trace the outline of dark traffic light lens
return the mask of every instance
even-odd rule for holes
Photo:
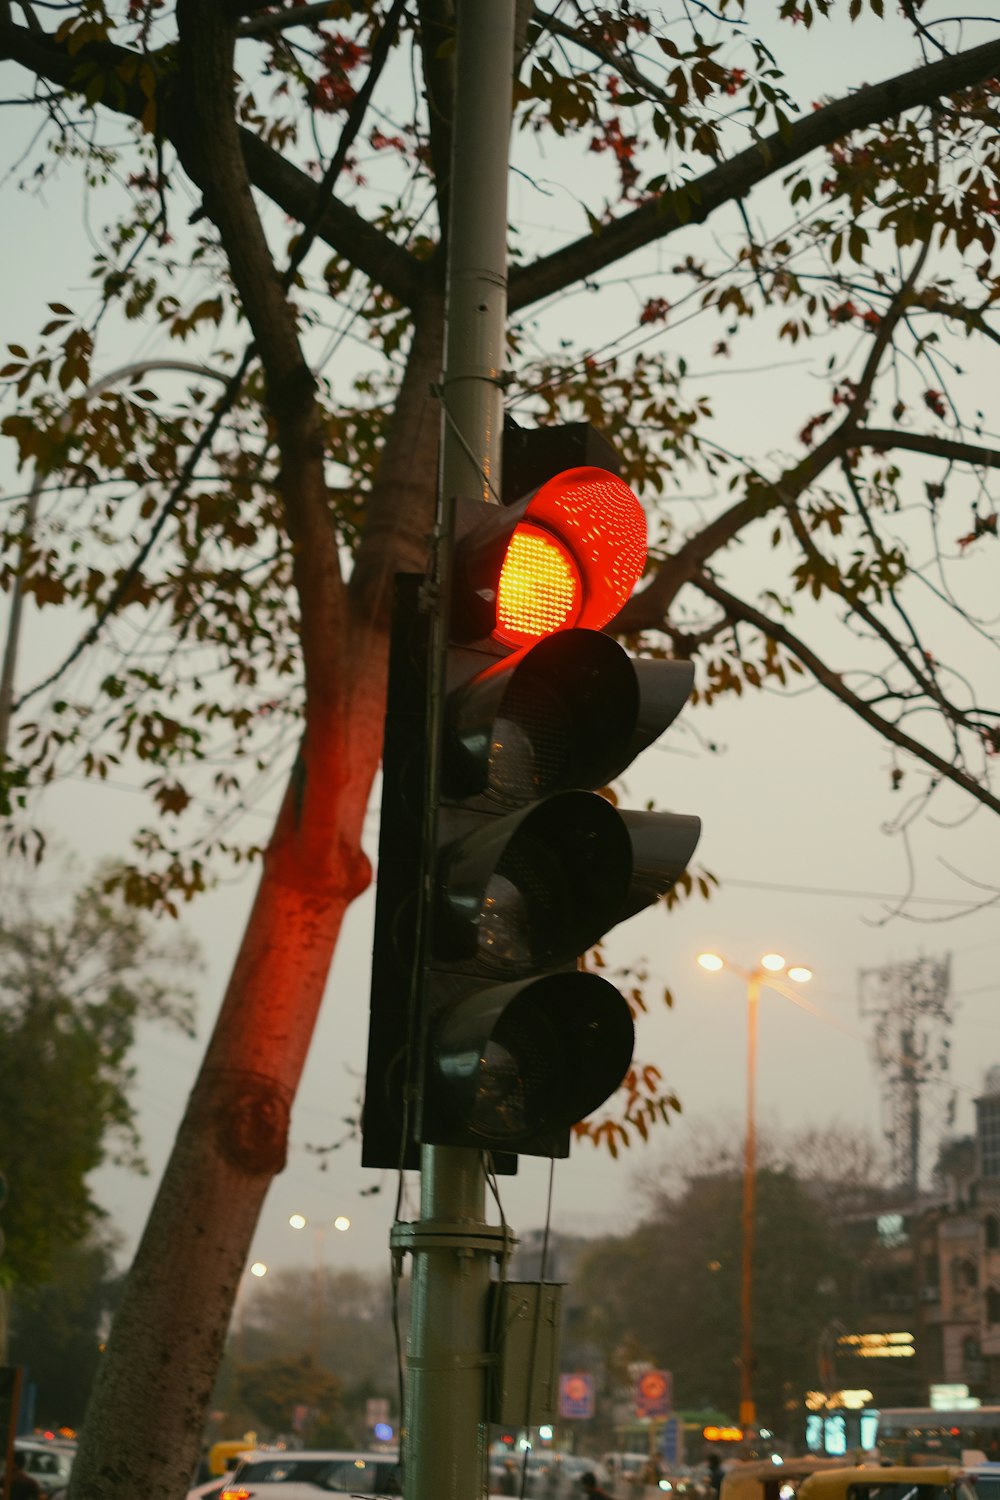
[[[631,1062],[634,1033],[628,1006],[616,989],[597,975],[576,972],[549,976],[521,985],[506,985],[468,996],[441,1018],[434,1040],[434,1065],[465,1127],[489,1146],[516,1148],[527,1138],[546,1130],[562,1131],[581,1120],[607,1098],[621,1082]]]
[[[495,819],[444,850],[438,882],[441,904],[431,939],[439,958],[468,959],[500,975],[519,976],[574,960],[611,926],[628,895],[632,873],[631,842],[623,821],[609,803],[593,792],[561,792],[519,814]]]
[[[587,629],[557,632],[534,647],[487,669],[451,695],[448,704],[449,746],[441,772],[448,795],[483,795],[507,808],[515,808],[571,786],[600,786],[615,777],[629,758],[629,748],[636,726],[640,703],[636,673],[626,653],[611,638]]]

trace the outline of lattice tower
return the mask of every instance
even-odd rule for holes
[[[859,971],[859,998],[862,1017],[872,1022],[871,1055],[880,1074],[883,1132],[889,1145],[894,1182],[915,1195],[919,1190],[928,1146],[933,1146],[954,1120],[955,1092],[949,1085],[950,1031],[955,1014],[951,994],[951,954],[940,957],[923,957]]]

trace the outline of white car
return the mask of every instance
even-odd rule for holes
[[[62,1495],[68,1483],[75,1455],[75,1446],[67,1443],[34,1438],[18,1437],[14,1444],[16,1451],[21,1455],[26,1473],[37,1482],[46,1500],[53,1500]],[[2,1458],[0,1458],[0,1473],[2,1473]]]
[[[367,1496],[402,1496],[401,1474],[397,1454],[392,1452],[370,1453],[340,1450],[278,1451],[252,1452],[239,1463],[220,1493],[220,1500],[285,1500],[317,1500],[324,1494],[343,1494]]]

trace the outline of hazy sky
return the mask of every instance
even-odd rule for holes
[[[997,878],[997,822],[983,811],[950,827],[921,823],[905,841],[887,830],[908,793],[890,791],[891,757],[875,734],[815,690],[782,696],[770,692],[686,714],[630,773],[622,801],[637,807],[653,796],[660,805],[702,816],[705,831],[695,861],[718,876],[723,887],[707,904],[695,898],[673,914],[648,913],[617,931],[608,949],[613,962],[647,961],[650,1012],[639,1023],[637,1057],[658,1063],[685,1105],[682,1119],[614,1162],[585,1143],[554,1170],[554,1226],[591,1234],[629,1227],[641,1209],[633,1169],[668,1160],[709,1119],[741,1132],[745,1093],[744,985],[733,973],[710,977],[695,966],[696,953],[712,946],[746,967],[771,948],[816,970],[807,994],[815,1015],[770,992],[762,1001],[758,1079],[759,1121],[794,1128],[841,1122],[878,1131],[879,1092],[858,1007],[858,970],[925,953],[952,953],[956,1011],[950,1080],[957,1096],[956,1129],[971,1129],[971,1105],[988,1066],[1000,1060],[1000,923],[995,910],[950,920]],[[348,1213],[353,1229],[324,1236],[329,1264],[384,1266],[396,1187],[389,1173],[361,1172],[356,1141],[321,1159],[309,1150],[339,1140],[355,1107],[365,1058],[371,892],[349,914],[324,1010],[293,1115],[291,1156],[265,1204],[252,1254],[275,1266],[311,1260],[315,1249],[286,1224],[293,1210],[320,1224]],[[145,1180],[112,1168],[98,1174],[98,1192],[130,1247],[136,1240],[194,1075],[248,909],[253,875],[203,898],[183,919],[203,943],[207,965],[196,1042],[147,1030],[140,1049],[136,1100],[152,1174]],[[30,345],[50,300],[74,302],[85,282],[89,253],[75,189],[14,198],[9,179],[4,187],[6,215],[16,206],[19,235],[5,244],[6,275],[0,282],[0,338]],[[54,786],[42,802],[41,819],[89,858],[123,850],[129,829],[146,806],[123,776],[120,786]],[[877,27],[792,40],[799,56],[832,91],[840,74],[857,78],[856,57],[863,53],[870,82],[896,70],[900,62]],[[734,445],[763,422],[779,420],[786,442],[796,429],[781,403],[800,399],[795,365],[756,384],[733,417]],[[517,1178],[501,1182],[506,1215],[516,1230],[538,1227],[545,1215],[549,1164],[525,1161]],[[22,684],[51,660],[63,640],[28,614]],[[916,897],[903,918],[889,916],[908,884],[912,862]],[[946,796],[938,812],[948,822],[968,810]],[[369,853],[376,852],[377,815],[368,816]],[[519,207],[530,217],[529,189],[518,181]],[[671,1012],[657,999],[666,984],[677,998]],[[715,329],[698,335],[704,361]],[[10,445],[0,464],[9,481]],[[813,83],[801,85],[806,108]],[[736,365],[750,365],[748,345]]]

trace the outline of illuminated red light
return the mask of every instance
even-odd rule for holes
[[[575,559],[556,536],[528,522],[523,522],[512,535],[498,584],[496,637],[508,645],[523,645],[576,624],[583,601],[583,587]]]
[[[574,625],[599,630],[617,614],[631,594],[645,564],[647,545],[646,518],[636,496],[624,482],[608,471],[594,467],[581,467],[561,472],[541,486],[532,499],[510,543],[499,582],[496,637],[510,645],[523,645]]]

